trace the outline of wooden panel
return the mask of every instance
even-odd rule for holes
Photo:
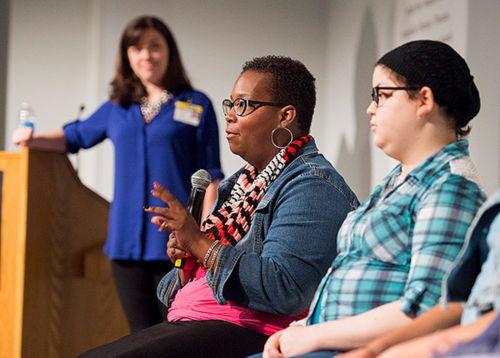
[[[20,288],[18,305],[23,311],[15,313],[23,318],[16,324],[22,328],[11,331],[22,332],[20,351],[11,350],[12,354],[4,355],[2,350],[0,357],[73,357],[84,350],[110,341],[128,333],[128,328],[121,309],[111,275],[110,266],[102,251],[106,233],[109,203],[81,184],[65,154],[30,150],[26,150],[24,167],[29,168],[25,185],[24,222],[21,215],[18,219],[17,230],[23,232],[25,239],[17,239],[24,248],[19,251],[20,261],[25,257],[24,269],[17,267],[15,273],[9,273],[25,283]],[[1,326],[0,338],[3,346],[4,330]],[[7,179],[4,175],[4,188]],[[4,205],[2,212],[6,213]]]
[[[25,234],[27,206],[27,168],[28,150],[21,153],[0,153],[0,169],[3,173],[2,200],[2,207],[0,249],[0,357],[21,357],[21,340],[23,305],[24,273],[25,245],[26,236]]]

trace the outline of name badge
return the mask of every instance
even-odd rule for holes
[[[184,123],[195,127],[199,126],[201,115],[203,111],[203,107],[200,105],[193,104],[189,102],[177,101],[175,103],[175,109],[173,117],[176,121]]]

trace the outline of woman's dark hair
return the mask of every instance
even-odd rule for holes
[[[130,46],[134,46],[138,44],[143,33],[149,29],[153,29],[159,32],[164,38],[168,47],[168,66],[162,82],[163,87],[168,91],[174,94],[177,94],[186,88],[191,87],[190,83],[183,66],[176,42],[170,30],[160,19],[150,16],[141,16],[130,21],[122,34],[116,60],[115,73],[113,80],[111,82],[110,99],[126,107],[134,103],[138,103],[142,97],[147,96],[146,90],[139,79],[134,73],[130,65],[128,58],[127,51]]]
[[[440,41],[426,40],[418,40],[406,43],[388,52],[377,61],[377,65],[383,65],[394,73],[399,83],[407,86],[428,87],[432,90],[435,100],[451,121],[456,133],[461,138],[470,132],[469,122],[478,114],[481,105],[479,92],[475,84],[474,79],[466,62],[452,47]]]
[[[297,119],[299,126],[304,135],[309,133],[312,119],[316,102],[316,96],[315,79],[303,63],[288,57],[270,55],[268,56],[258,57],[246,62],[243,66],[241,73],[248,71],[254,71],[264,73],[268,73],[272,75],[272,87],[270,90],[273,97],[273,101],[293,105],[297,111]]]

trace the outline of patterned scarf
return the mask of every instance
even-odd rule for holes
[[[210,215],[202,224],[201,229],[207,237],[213,240],[220,240],[221,243],[235,246],[238,242],[248,231],[253,218],[254,212],[258,204],[264,195],[267,189],[304,144],[312,140],[313,136],[307,135],[295,140],[277,154],[270,162],[263,171],[258,174],[256,168],[249,164],[245,166],[232,190],[230,195],[221,208]]]

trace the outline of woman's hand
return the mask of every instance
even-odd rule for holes
[[[13,133],[12,137],[13,141],[16,145],[27,146],[33,137],[33,127],[26,126],[22,126],[17,128],[16,129]]]
[[[433,353],[439,353],[443,354],[447,352],[461,342],[460,338],[446,333],[445,331],[436,331],[432,336],[432,349]]]
[[[193,253],[198,259],[202,259],[211,242],[200,230],[198,225],[192,216],[187,210],[175,197],[171,192],[156,182],[154,182],[154,188],[151,192],[151,194],[166,203],[168,207],[147,207],[143,210],[150,213],[156,214],[150,221],[159,226],[159,231],[169,231],[175,234],[175,238],[167,246],[167,250],[171,250],[175,257],[181,257],[186,253]]]
[[[167,254],[171,261],[175,264],[177,259],[190,257],[191,255],[190,253],[180,249],[177,247],[178,245],[175,232],[169,234],[169,239],[167,243]],[[185,272],[185,267],[183,268],[178,268],[177,272],[181,283],[181,288],[185,285],[192,272]]]
[[[306,326],[294,325],[296,326],[291,326],[283,330],[279,338],[279,350],[284,357],[288,357],[300,355],[314,351],[319,349],[318,348],[315,343],[315,334],[308,331],[314,326]]]
[[[264,347],[263,356],[265,358],[282,358],[305,354],[317,350],[314,340],[314,336],[307,332],[309,326],[295,325],[287,328],[272,335],[267,341]]]
[[[32,127],[20,127],[15,130],[12,138],[14,143],[18,145],[24,146],[28,146],[33,149],[53,151],[64,153],[68,152],[67,151],[67,146],[66,141],[63,130],[61,130],[35,135]]]
[[[269,337],[265,344],[263,351],[263,358],[284,358],[285,356],[281,353],[280,348],[280,342],[279,340],[283,330],[275,333]]]
[[[170,259],[174,264],[177,259],[179,259],[189,257],[192,255],[190,253],[178,248],[179,244],[176,238],[175,232],[171,232],[169,236],[169,239],[167,243],[167,254]]]

